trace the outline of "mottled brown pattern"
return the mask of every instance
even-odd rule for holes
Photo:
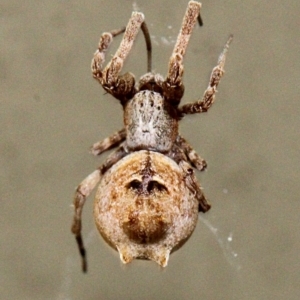
[[[163,154],[147,151],[138,151],[131,154],[122,159],[106,172],[101,181],[95,198],[94,215],[97,227],[99,231],[109,243],[119,250],[122,262],[128,262],[135,258],[144,258],[151,259],[165,266],[171,251],[182,240],[187,238],[195,228],[198,214],[198,201],[186,185],[182,171],[175,162]],[[132,185],[131,182],[138,182],[149,186],[152,182],[158,183],[158,188],[138,190],[139,184]]]
[[[100,181],[95,200],[94,215],[97,227],[101,235],[113,248],[117,249],[123,262],[127,263],[136,258],[150,259],[162,266],[166,266],[171,252],[180,247],[192,233],[196,225],[198,212],[207,212],[210,206],[195,175],[193,167],[202,172],[207,166],[205,160],[201,158],[187,141],[178,133],[179,121],[187,114],[206,112],[214,102],[217,87],[223,74],[226,55],[232,37],[229,38],[210,77],[209,85],[202,98],[194,103],[179,106],[184,90],[182,79],[184,69],[183,60],[192,31],[197,21],[202,24],[200,13],[201,3],[194,1],[190,1],[183,19],[182,25],[170,59],[166,78],[151,71],[151,42],[149,33],[142,12],[133,12],[126,28],[103,33],[92,61],[92,70],[93,76],[105,90],[119,100],[124,110],[124,128],[105,139],[93,145],[91,151],[94,155],[99,155],[109,149],[117,148],[98,169],[88,176],[77,188],[74,199],[74,218],[72,227],[82,259],[83,272],[87,270],[84,244],[81,235],[81,221],[82,211],[86,198]],[[148,58],[148,72],[142,76],[136,85],[133,73],[121,74],[124,62],[131,50],[133,43],[141,27],[146,42]],[[124,32],[123,38],[117,51],[108,64],[102,69],[106,52],[114,37]]]

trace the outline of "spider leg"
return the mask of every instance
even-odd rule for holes
[[[209,210],[211,206],[208,202],[196,177],[193,169],[187,160],[188,160],[183,150],[179,146],[175,144],[170,152],[168,156],[174,160],[179,166],[182,169],[184,176],[185,183],[190,190],[195,196],[195,197],[198,201],[198,210],[204,213],[208,211]]]
[[[184,172],[185,176],[185,181],[189,189],[194,193],[196,198],[198,201],[198,210],[204,213],[208,211],[209,210],[211,206],[208,202],[196,177],[194,173],[194,171],[191,167],[185,160],[180,160],[179,165]]]
[[[98,49],[95,53],[92,62],[92,69],[93,77],[98,80],[105,90],[121,101],[125,101],[133,96],[135,92],[134,88],[135,80],[133,74],[127,73],[121,76],[119,75],[122,69],[124,62],[130,51],[139,29],[144,21],[144,15],[139,12],[133,12],[126,29],[124,28],[110,32],[103,33],[100,39]],[[115,36],[124,32],[123,38],[117,51],[111,60],[102,71],[102,65],[105,59],[105,53],[110,44]]]
[[[198,210],[204,213],[208,211],[209,210],[211,206],[207,200],[197,179],[195,175],[194,171],[191,167],[186,161],[182,160],[183,161],[180,161],[179,165],[185,173],[185,181],[189,189],[195,193],[195,196],[198,201]]]
[[[213,68],[210,79],[209,84],[204,94],[202,99],[193,103],[189,103],[178,108],[179,115],[184,116],[182,115],[189,114],[199,113],[206,112],[211,107],[215,99],[215,95],[217,91],[217,87],[220,81],[220,80],[224,73],[224,68],[226,56],[230,44],[233,38],[232,34],[227,41],[219,57],[217,66]]]
[[[200,171],[204,171],[207,167],[207,164],[205,160],[199,156],[189,143],[182,137],[179,135],[178,135],[176,140],[176,144],[182,149],[188,158],[193,167]]]
[[[99,169],[102,175],[116,163],[128,154],[128,152],[126,149],[126,143],[122,143],[119,148],[111,154],[110,154],[106,160]]]
[[[82,260],[82,268],[83,272],[87,272],[87,267],[86,252],[83,241],[81,232],[82,226],[82,215],[83,207],[87,198],[93,190],[100,180],[102,175],[113,165],[127,154],[123,146],[120,146],[116,151],[112,153],[100,167],[85,178],[79,185],[76,190],[74,197],[74,216],[71,231],[75,236],[78,247]]]
[[[124,128],[122,129],[101,141],[95,143],[91,148],[91,153],[96,156],[101,154],[105,151],[115,147],[117,146],[126,139],[126,132]]]
[[[122,33],[125,32],[126,27],[117,30],[113,30],[110,32],[105,32],[101,35],[97,50],[94,54],[94,55],[91,66],[92,68],[93,77],[99,80],[99,81],[102,85],[104,74],[104,73],[102,69],[102,66],[105,60],[105,56],[106,52],[113,40],[113,38]]]
[[[192,31],[196,23],[199,18],[200,14],[201,3],[194,1],[190,1],[184,16],[182,25],[174,48],[169,62],[168,73],[164,83],[165,95],[164,95],[166,99],[176,105],[179,104],[184,91],[184,87],[182,83],[182,78],[184,69],[183,66],[183,60]]]
[[[87,272],[87,266],[86,253],[81,233],[82,222],[81,222],[83,206],[84,206],[86,199],[90,194],[100,180],[101,176],[100,170],[97,169],[85,178],[80,184],[77,188],[75,193],[74,200],[73,205],[74,203],[74,215],[72,227],[71,229],[76,238],[77,243],[82,260],[82,268],[83,272]]]

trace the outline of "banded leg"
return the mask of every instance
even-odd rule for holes
[[[207,167],[207,164],[205,160],[199,156],[189,143],[182,137],[179,134],[176,140],[176,143],[184,152],[188,158],[193,167],[200,171],[204,171]]]
[[[196,177],[194,173],[194,171],[191,167],[186,161],[183,160],[179,162],[179,165],[184,172],[185,176],[185,181],[189,189],[194,193],[195,197],[198,201],[198,211],[204,213],[208,211],[211,207],[211,206],[208,202]]]
[[[124,27],[118,30],[114,30],[110,32],[104,32],[101,36],[99,41],[98,48],[94,54],[91,65],[93,77],[99,80],[99,81],[102,85],[103,77],[103,75],[102,66],[105,61],[105,54],[113,40],[113,38],[122,33],[125,32],[126,27]]]
[[[178,111],[181,116],[183,116],[186,114],[190,114],[206,112],[212,105],[214,101],[216,92],[217,92],[217,87],[220,81],[220,80],[224,73],[224,68],[226,56],[230,44],[233,38],[232,34],[227,41],[224,47],[222,52],[219,57],[217,66],[213,70],[211,74],[209,85],[204,94],[202,99],[198,101],[193,103],[189,103],[178,108]]]
[[[126,132],[124,128],[117,132],[101,141],[98,142],[94,144],[93,145],[91,148],[91,153],[96,156],[101,154],[107,150],[108,150],[117,146],[126,139]]]
[[[95,53],[92,62],[92,69],[93,77],[97,79],[106,91],[110,93],[117,98],[121,100],[125,97],[134,93],[134,85],[135,81],[133,75],[129,73],[124,74],[123,76],[119,76],[123,66],[124,62],[130,51],[139,29],[144,21],[144,14],[137,12],[133,12],[126,29],[124,28],[110,32],[103,33],[100,39],[98,49]],[[111,60],[102,72],[102,65],[105,59],[105,53],[114,37],[124,31],[124,35],[120,45],[117,51]]]
[[[73,205],[74,203],[74,216],[71,231],[75,235],[78,247],[82,260],[82,268],[83,272],[87,272],[87,267],[86,252],[83,241],[81,233],[82,225],[82,215],[83,207],[87,198],[99,182],[103,174],[113,165],[127,154],[123,146],[121,146],[107,158],[103,165],[86,177],[80,184],[77,188],[75,193],[74,200]]]
[[[182,82],[183,70],[183,60],[192,31],[195,25],[200,14],[201,3],[194,1],[190,1],[184,16],[182,25],[174,48],[170,59],[169,64],[168,73],[165,82],[165,89],[167,89],[165,96],[167,100],[173,100],[174,104],[179,104],[180,100],[183,95],[184,89]]]
[[[170,153],[169,157],[173,159],[179,166],[182,170],[184,175],[186,185],[193,194],[198,201],[198,210],[205,213],[205,212],[209,210],[210,208],[211,207],[203,193],[200,185],[194,173],[194,171],[190,164],[186,161],[188,160],[186,155],[183,150],[179,146],[175,144],[170,152]]]
[[[101,173],[99,169],[97,169],[83,180],[77,188],[75,193],[74,200],[73,205],[74,203],[74,215],[73,222],[71,230],[74,235],[75,235],[77,243],[82,260],[82,271],[87,273],[87,267],[86,252],[83,241],[81,233],[82,224],[81,220],[83,207],[87,198],[98,183],[101,177]]]
[[[128,154],[128,153],[125,148],[124,145],[121,145],[118,149],[111,154],[110,154],[106,160],[99,169],[102,175],[116,163]]]

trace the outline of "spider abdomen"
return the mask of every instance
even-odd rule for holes
[[[136,151],[122,159],[104,174],[95,197],[94,212],[95,222],[100,233],[111,246],[117,249],[123,262],[127,263],[136,258],[143,258],[155,261],[162,266],[166,266],[171,251],[181,246],[191,234],[196,226],[198,215],[198,202],[193,193],[187,186],[185,180],[185,174],[182,170],[173,160],[162,154],[150,151]]]

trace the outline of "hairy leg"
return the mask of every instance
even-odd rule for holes
[[[87,272],[87,267],[86,252],[83,241],[81,233],[82,225],[82,215],[83,207],[87,198],[93,190],[100,180],[102,175],[113,165],[127,154],[123,146],[121,146],[107,158],[103,165],[86,177],[79,185],[76,190],[74,198],[74,216],[71,231],[75,235],[78,247],[82,260],[82,268],[83,272]]]
[[[179,135],[178,136],[176,140],[176,143],[184,152],[188,158],[192,165],[194,167],[198,170],[200,171],[204,171],[206,169],[207,165],[206,161],[198,155],[194,149],[192,147],[184,138]]]
[[[182,25],[172,54],[169,63],[168,73],[166,78],[164,82],[164,89],[165,91],[164,96],[167,101],[171,101],[175,105],[179,104],[184,91],[184,87],[182,81],[183,71],[184,69],[183,64],[183,60],[192,31],[195,25],[200,14],[201,3],[194,1],[190,1],[184,16]]]
[[[184,152],[179,146],[175,144],[172,149],[168,155],[171,158],[179,165],[182,170],[184,175],[184,179],[187,186],[190,190],[195,196],[195,197],[198,201],[199,205],[198,207],[199,211],[204,212],[204,213],[209,210],[211,206],[210,205],[207,200],[202,191],[202,189],[194,173],[194,171],[191,165],[187,162],[188,158],[187,158],[185,153]]]
[[[93,75],[100,83],[106,91],[121,101],[125,101],[133,96],[135,92],[134,85],[135,81],[134,77],[131,73],[127,73],[121,76],[120,75],[124,62],[131,50],[132,46],[140,27],[144,21],[144,15],[139,12],[133,12],[124,32],[125,28],[102,34],[99,44],[98,49],[95,53],[92,62],[92,71]],[[102,65],[105,59],[105,53],[114,37],[123,32],[124,33],[123,38],[117,51],[102,72]],[[143,32],[145,32],[143,26]]]
[[[194,173],[194,171],[191,167],[186,161],[182,160],[179,163],[179,165],[184,172],[185,176],[185,181],[190,190],[194,193],[196,198],[198,201],[198,210],[204,213],[208,211],[211,207],[211,206],[208,202],[196,177]]]
[[[101,173],[99,169],[97,169],[83,180],[77,188],[75,193],[74,200],[73,205],[74,203],[74,215],[72,227],[71,229],[76,238],[77,243],[82,260],[82,269],[85,273],[87,270],[86,252],[85,249],[81,233],[82,224],[81,220],[83,207],[87,198],[98,183],[101,177]]]
[[[116,132],[112,135],[108,137],[103,140],[96,143],[91,147],[91,153],[96,156],[101,154],[107,150],[108,150],[117,146],[126,139],[126,132],[124,128]]]
[[[220,56],[219,57],[217,66],[212,71],[208,87],[204,93],[203,98],[198,101],[193,103],[189,103],[178,108],[179,115],[183,116],[186,114],[192,114],[206,112],[212,105],[215,99],[215,95],[217,91],[217,87],[220,81],[220,80],[224,73],[224,68],[226,56],[229,46],[234,36],[230,36],[226,43]]]

